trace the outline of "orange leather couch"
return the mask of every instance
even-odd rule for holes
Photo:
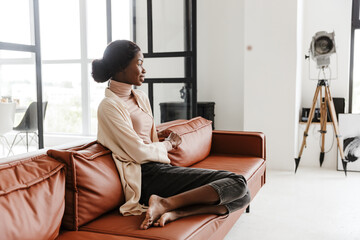
[[[92,142],[81,146],[72,146],[65,149],[51,150],[47,151],[43,150],[27,155],[21,156],[10,162],[0,164],[0,229],[1,239],[67,239],[76,240],[107,239],[111,240],[134,239],[223,239],[228,232],[246,208],[242,209],[227,216],[205,215],[200,215],[184,218],[168,224],[164,227],[152,227],[147,230],[140,230],[139,226],[145,215],[135,216],[121,216],[117,208],[125,201],[115,165],[111,157],[111,152],[96,142]],[[264,184],[266,175],[265,138],[262,133],[253,132],[213,131],[211,137],[211,148],[208,156],[190,167],[232,171],[238,174],[244,175],[248,182],[252,200]]]

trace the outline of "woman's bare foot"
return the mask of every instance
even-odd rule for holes
[[[184,217],[177,211],[170,211],[172,212],[167,212],[162,215],[161,216],[153,225],[157,227],[164,227],[166,223],[168,223],[176,220],[182,217]]]
[[[165,213],[169,210],[167,207],[167,205],[165,199],[156,195],[152,195],[149,200],[149,207],[146,213],[146,214],[145,218],[140,226],[140,229],[146,230],[147,229],[155,222]]]

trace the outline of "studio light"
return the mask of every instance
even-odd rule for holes
[[[320,31],[322,32],[317,32],[313,37],[312,41],[310,45],[310,51],[312,59],[317,62],[316,63],[318,68],[327,68],[330,63],[330,56],[334,53],[336,52],[334,35],[335,36],[334,32],[330,33],[324,32],[326,31]]]
[[[321,150],[319,159],[320,161],[320,166],[322,166],[325,155],[325,139],[327,120],[327,114],[329,113],[334,130],[335,136],[337,140],[337,144],[342,162],[345,175],[347,175],[347,164],[350,160],[345,159],[342,144],[342,140],[338,128],[338,124],[333,99],[330,92],[329,83],[325,71],[326,70],[330,71],[330,77],[331,75],[331,68],[329,67],[330,61],[330,56],[336,52],[335,47],[334,32],[330,33],[323,31],[316,33],[311,42],[309,51],[313,60],[315,61],[318,69],[318,73],[323,73],[323,78],[320,78],[320,74],[318,76],[318,83],[308,117],[306,126],[303,137],[303,141],[297,158],[295,158],[295,172],[297,171],[303,151],[306,146],[306,138],[307,138],[310,125],[314,119],[318,96],[320,99],[320,122],[321,144]],[[310,57],[305,55],[305,60]]]

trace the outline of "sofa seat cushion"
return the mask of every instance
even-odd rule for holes
[[[59,235],[56,239],[57,240],[139,240],[139,238],[135,238],[127,236],[123,236],[107,234],[98,233],[85,231],[68,231]]]
[[[164,227],[152,227],[146,230],[138,229],[141,223],[145,217],[145,213],[137,216],[121,216],[118,211],[114,211],[103,216],[83,226],[78,230],[83,231],[87,231],[123,236],[128,236],[143,239],[170,239],[174,240],[193,239],[209,239],[226,219],[224,216],[208,215],[200,215],[183,218],[169,223]]]
[[[64,164],[60,163],[44,154],[42,155],[0,165],[0,239],[55,239],[59,232],[62,216],[64,212],[65,203],[64,199],[65,193],[65,181]]]
[[[158,134],[160,141],[167,137],[172,132],[176,133],[182,138],[182,142],[177,148],[172,150],[168,152],[168,156],[171,161],[171,165],[187,167],[202,160],[209,155],[211,147],[212,133],[212,123],[213,122],[201,117],[197,117],[189,120],[177,120],[161,124],[157,126]]]
[[[79,226],[83,225],[105,213],[119,207],[124,201],[124,196],[118,172],[112,157],[111,151],[95,141],[88,144],[64,150],[49,150],[47,154],[61,162],[65,163],[66,173],[65,204],[65,211],[62,223],[63,228],[70,230],[77,230]]]
[[[245,156],[240,155],[222,154],[210,154],[207,158],[200,162],[195,164],[191,167],[197,168],[201,168],[218,170],[222,170],[234,172],[234,173],[243,175],[248,181],[256,171],[265,163],[264,159],[255,157]]]

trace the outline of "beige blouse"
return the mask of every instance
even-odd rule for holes
[[[108,88],[105,91],[105,97],[100,104],[98,108],[98,133],[97,138],[100,143],[108,148],[112,151],[112,155],[117,167],[125,196],[125,202],[120,208],[120,213],[125,216],[130,215],[138,215],[146,211],[146,207],[139,203],[141,192],[141,164],[149,162],[153,162],[170,163],[165,143],[159,142],[154,122],[152,127],[151,136],[152,143],[146,144],[138,135],[134,130],[130,115],[125,102]],[[151,107],[147,96],[141,90],[131,90],[135,98],[138,105],[141,109],[152,117]]]

